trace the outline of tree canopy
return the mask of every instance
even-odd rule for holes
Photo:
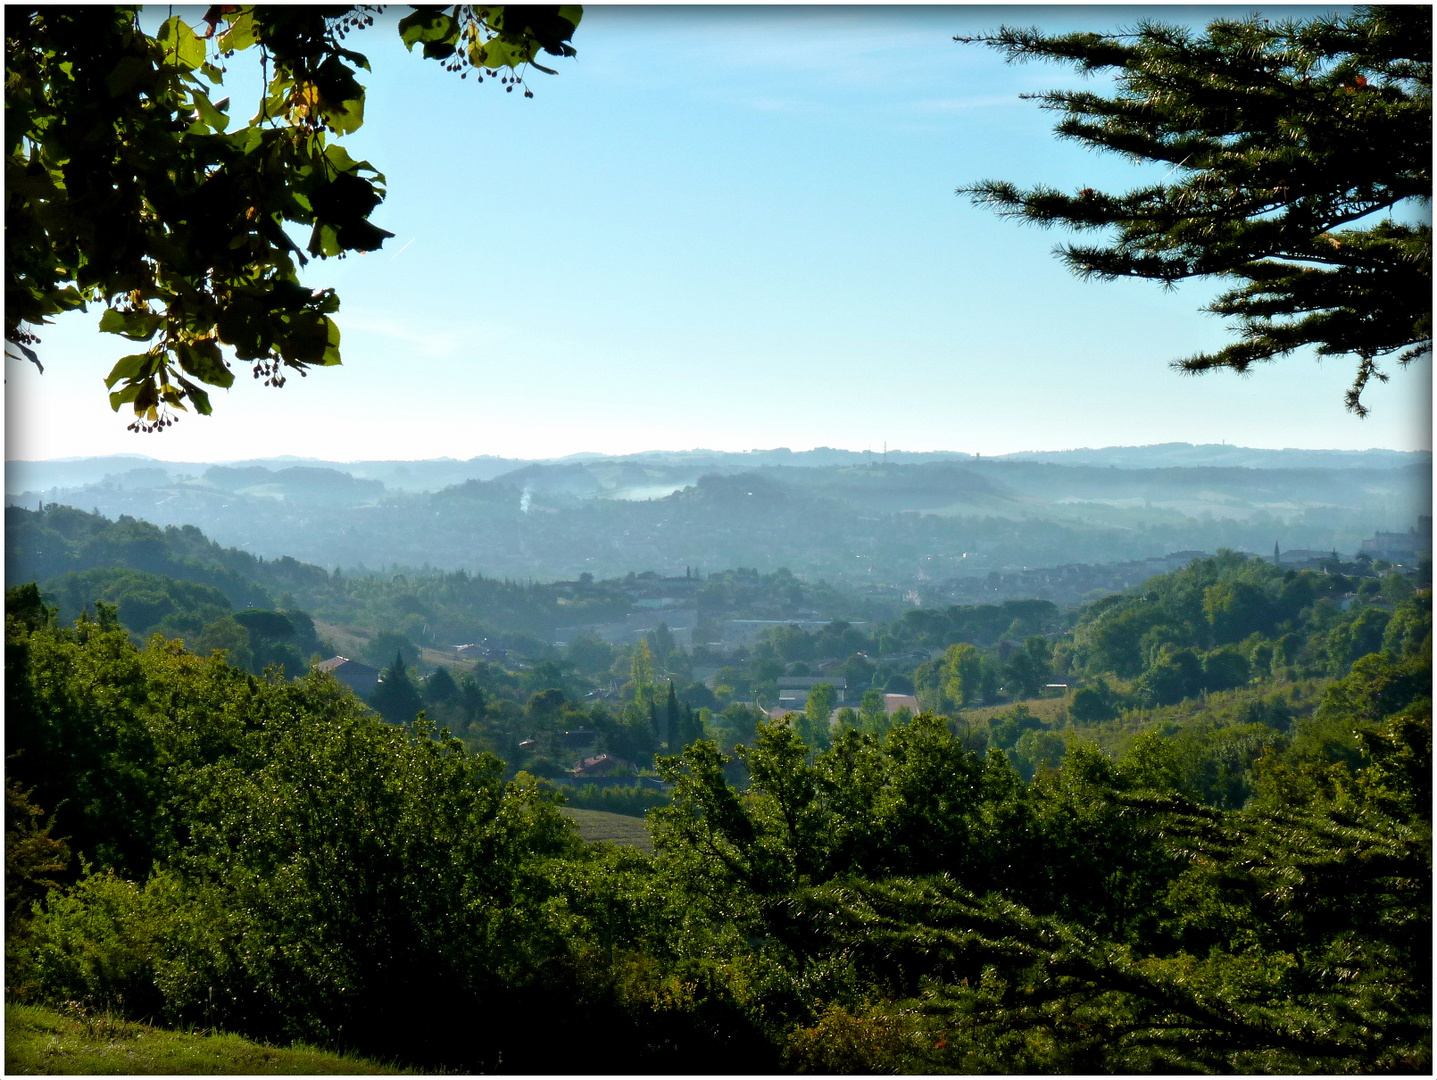
[[[1041,184],[1028,189],[989,179],[958,190],[1003,215],[1108,236],[1107,243],[1063,244],[1056,252],[1079,276],[1103,279],[1147,278],[1170,286],[1184,279],[1213,276],[1231,284],[1206,310],[1233,319],[1238,341],[1216,352],[1194,355],[1174,362],[1185,373],[1227,368],[1237,372],[1311,346],[1318,356],[1355,355],[1358,367],[1346,398],[1348,409],[1365,416],[1362,392],[1372,378],[1385,381],[1384,358],[1403,366],[1431,351],[1431,226],[1402,212],[1431,198],[1431,8],[1426,6],[1358,7],[1352,14],[1274,21],[1256,15],[1213,21],[1204,34],[1145,20],[1128,32],[1046,35],[1038,29],[1002,27],[995,34],[955,39],[989,45],[1013,61],[1040,59],[1070,63],[1083,74],[1110,72],[1116,77],[1111,93],[1065,89],[1031,96],[1059,114],[1058,136],[1141,163],[1169,166],[1161,178],[1118,195],[1084,188],[1071,195]]]
[[[352,134],[364,121],[365,90],[356,76],[368,59],[348,47],[350,35],[375,23],[371,6],[213,6],[194,28],[178,15],[167,18],[152,37],[140,27],[138,5],[97,8],[61,7],[11,8],[6,18],[6,353],[39,363],[36,329],[61,312],[105,304],[100,329],[148,346],[117,361],[106,380],[113,409],[132,406],[136,431],[157,431],[174,423],[176,411],[211,412],[207,387],[230,387],[235,376],[224,348],[268,385],[282,386],[288,374],[340,363],[339,296],[301,284],[299,271],[308,260],[376,250],[390,234],[369,219],[386,194],[384,177],[371,163],[353,159],[334,138]],[[570,57],[580,7],[484,7],[420,8],[397,21],[404,44],[465,77],[471,72],[533,97],[523,80],[541,52]],[[260,53],[264,90],[252,119],[236,123],[237,106],[220,94],[231,58],[249,49]],[[310,230],[303,247],[289,232],[293,225]]]

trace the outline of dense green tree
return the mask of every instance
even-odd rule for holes
[[[554,660],[544,659],[533,663],[521,674],[520,685],[524,693],[532,694],[551,689],[559,690],[567,696],[573,692],[564,665]]]
[[[579,672],[591,676],[596,676],[608,671],[613,664],[615,658],[613,648],[598,637],[578,637],[569,642],[566,648],[567,659]]]
[[[1212,585],[1203,591],[1203,610],[1218,643],[1233,643],[1255,632],[1271,632],[1275,621],[1272,601],[1267,592],[1258,584],[1246,581],[1230,581]]]
[[[296,677],[308,670],[308,657],[302,654],[296,646],[297,636],[295,623],[287,613],[261,609],[247,609],[234,613],[233,619],[247,630],[253,655],[252,668],[257,674],[272,664],[277,665],[290,677]]]
[[[1274,20],[1254,14],[1215,20],[1203,35],[1161,22],[1141,21],[1130,32],[1051,34],[1006,26],[993,35],[958,39],[993,46],[1013,61],[1044,59],[1068,63],[1084,74],[1113,72],[1112,93],[1077,88],[1036,95],[1043,107],[1061,113],[1058,136],[1167,170],[1160,178],[1118,195],[1084,188],[1070,195],[1043,184],[1024,191],[1009,182],[985,181],[959,190],[1006,216],[1110,236],[1108,243],[1063,245],[1058,254],[1081,277],[1153,279],[1167,285],[1193,277],[1216,277],[1231,285],[1206,310],[1234,319],[1238,343],[1177,362],[1188,373],[1226,367],[1241,374],[1254,365],[1312,346],[1318,356],[1353,355],[1358,367],[1346,404],[1363,415],[1362,392],[1371,378],[1386,380],[1383,357],[1405,366],[1431,349],[1431,225],[1421,218],[1402,220],[1406,208],[1431,200],[1431,8],[1391,5],[1305,19]]]
[[[706,734],[725,751],[731,751],[736,744],[750,744],[755,738],[759,723],[765,718],[760,711],[744,703],[733,702],[712,717],[712,730]]]
[[[252,670],[255,659],[249,632],[229,615],[205,624],[191,646],[196,655],[207,656],[214,654],[223,654],[231,664],[243,670]]]
[[[1332,628],[1326,635],[1325,645],[1328,659],[1329,672],[1335,676],[1340,676],[1346,673],[1358,658],[1381,650],[1385,631],[1390,617],[1389,613],[1379,608],[1367,608],[1359,613],[1355,619]]]
[[[875,737],[882,737],[889,729],[890,721],[882,691],[870,689],[863,692],[858,713],[858,721],[860,730]]]
[[[945,653],[942,668],[943,689],[947,696],[962,708],[978,704],[982,699],[983,668],[981,655],[975,647],[966,643],[959,643],[949,647]]]
[[[425,680],[424,689],[425,701],[432,705],[438,705],[446,703],[454,699],[459,693],[459,688],[447,668],[439,667]]]
[[[45,582],[44,592],[58,607],[61,620],[69,623],[85,607],[100,599],[118,605],[121,622],[141,641],[154,632],[194,639],[206,623],[229,616],[232,604],[220,589],[159,574],[119,567],[96,568],[59,575]]]
[[[642,706],[651,705],[655,691],[655,667],[651,651],[647,640],[640,640],[632,652],[629,667],[630,685],[625,688],[632,692],[634,701]]]
[[[390,234],[369,220],[386,193],[383,176],[368,162],[355,160],[331,137],[351,134],[364,123],[364,91],[356,76],[369,62],[346,45],[348,35],[375,22],[370,8],[236,5],[209,8],[203,33],[175,14],[152,36],[141,30],[138,6],[13,8],[6,18],[6,343],[39,366],[35,329],[57,314],[97,302],[106,306],[100,329],[150,346],[117,362],[107,378],[113,408],[133,407],[132,430],[157,430],[173,423],[175,410],[211,411],[206,386],[229,387],[234,379],[224,348],[270,385],[282,385],[287,373],[340,363],[337,297],[332,289],[310,290],[298,275],[308,256],[325,258],[377,249]],[[498,77],[508,90],[520,84],[540,52],[573,56],[569,40],[581,15],[578,7],[419,9],[397,21],[404,42],[453,69]],[[219,97],[232,56],[251,50],[262,57],[261,98],[251,120],[236,123],[228,97]],[[288,225],[311,230],[304,252],[285,233]]]
[[[58,879],[69,867],[71,855],[66,842],[50,835],[54,826],[53,819],[47,821],[45,811],[31,800],[30,795],[12,778],[6,778],[5,789],[5,919],[7,940],[14,929],[15,919],[54,889],[62,888]]]
[[[1023,648],[1012,653],[1003,665],[1003,674],[1011,694],[1027,698],[1037,698],[1051,675],[1049,668],[1051,649],[1044,637],[1032,636],[1027,639]]]
[[[1044,729],[1025,731],[1013,745],[1013,760],[1020,773],[1027,779],[1033,778],[1041,769],[1057,769],[1067,751],[1067,743],[1061,734]]]
[[[423,708],[423,699],[411,679],[402,655],[397,652],[392,662],[381,672],[378,684],[370,700],[376,711],[389,722],[400,724],[411,723]]]
[[[1044,725],[1040,719],[1034,716],[1026,705],[1019,704],[1005,710],[990,719],[988,723],[992,745],[1004,749],[1012,749],[1025,733],[1044,730]],[[1075,714],[1074,719],[1083,722]]]
[[[457,700],[468,722],[474,723],[483,715],[486,703],[486,695],[472,673],[466,673],[459,682]]]
[[[667,752],[674,752],[682,749],[687,743],[686,717],[678,701],[674,683],[670,679],[664,706],[664,713],[660,739],[661,747]]]
[[[767,634],[768,640],[779,658],[787,662],[810,660],[815,658],[818,654],[813,636],[799,626],[788,624],[772,628]]]
[[[1136,690],[1148,703],[1162,705],[1173,704],[1200,692],[1203,686],[1203,670],[1201,661],[1192,649],[1165,646],[1156,661],[1143,674],[1136,684]]]
[[[1432,599],[1430,590],[1425,590],[1408,598],[1404,598],[1396,607],[1385,629],[1382,642],[1382,651],[1395,659],[1409,659],[1432,654]]]
[[[819,683],[810,689],[799,724],[799,736],[809,745],[825,751],[832,743],[830,718],[837,700],[837,692],[831,683]]]
[[[1114,718],[1117,714],[1116,702],[1110,688],[1105,681],[1100,679],[1094,686],[1082,687],[1075,691],[1068,705],[1068,714],[1074,723],[1086,725],[1101,723]]]
[[[1248,683],[1251,672],[1251,665],[1247,658],[1234,647],[1228,646],[1210,652],[1201,658],[1202,673],[1201,680],[1203,689],[1210,691],[1219,691],[1231,689]]]
[[[383,630],[373,636],[365,646],[362,655],[363,659],[377,667],[384,667],[397,652],[403,659],[404,663],[411,666],[417,664],[419,657],[419,649],[406,635],[392,630]]]
[[[416,727],[390,728],[330,679],[265,680],[164,643],[139,651],[122,632],[88,624],[72,632],[29,626],[7,616],[7,720],[13,780],[57,805],[54,826],[94,870],[69,894],[54,893],[7,952],[7,980],[105,1008],[185,1026],[204,1023],[271,1039],[305,1038],[476,1069],[491,1066],[525,1011],[514,964],[532,945],[547,951],[530,904],[534,860],[574,850],[555,808],[533,788],[502,783],[502,763]],[[477,1011],[492,1019],[480,1031],[464,1019]],[[427,1040],[412,1037],[425,1023],[440,1026]]]

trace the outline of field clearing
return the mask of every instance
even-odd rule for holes
[[[1048,724],[1058,723],[1065,719],[1070,697],[1042,698],[965,710],[960,714],[962,718],[972,721],[984,722],[997,715],[1012,709],[1018,705],[1026,706],[1033,716]]]
[[[338,653],[351,659],[358,659],[368,647],[370,637],[362,632],[339,624],[314,619],[315,632],[319,637],[328,639],[335,647]],[[420,646],[419,651],[421,660],[432,668],[445,667],[457,676],[460,672],[472,669],[474,662],[457,657],[449,650]]]
[[[48,1008],[7,1003],[5,1010],[5,1073],[13,1075],[352,1075],[400,1074],[413,1072],[354,1057],[343,1056],[299,1045],[277,1048],[255,1043],[234,1035],[190,1033],[166,1030],[120,1020],[106,1015],[66,1014]]]
[[[588,843],[606,842],[637,848],[651,855],[654,849],[645,819],[601,811],[566,807],[562,807],[561,812],[576,824],[580,837]]]
[[[347,627],[315,618],[313,622],[317,636],[323,639],[328,639],[335,647],[338,653],[351,659],[357,658],[367,644],[368,638],[357,633]]]

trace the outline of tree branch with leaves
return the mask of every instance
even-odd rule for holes
[[[117,361],[106,380],[113,409],[131,406],[134,431],[160,431],[189,409],[208,415],[209,388],[233,385],[232,359],[248,363],[255,378],[280,387],[289,375],[340,363],[339,296],[301,284],[300,271],[309,261],[377,250],[391,234],[370,221],[386,194],[384,177],[370,162],[354,160],[336,140],[363,124],[365,91],[356,74],[370,65],[364,55],[346,47],[351,35],[374,24],[378,6],[211,6],[196,27],[173,15],[151,36],[140,27],[139,6],[10,8],[6,20],[6,352],[41,366],[36,329],[63,312],[104,304],[100,329],[148,346]],[[553,74],[538,55],[574,56],[570,40],[582,14],[580,7],[456,7],[418,10],[397,21],[402,41],[452,71],[524,89],[528,67]],[[236,124],[230,98],[220,96],[231,59],[252,49],[262,60],[264,89],[253,118]],[[303,247],[289,234],[291,226],[310,230]]]
[[[1056,253],[1080,278],[1145,278],[1170,287],[1185,279],[1212,277],[1231,284],[1205,310],[1232,319],[1239,340],[1218,351],[1179,359],[1173,366],[1191,374],[1223,367],[1244,374],[1253,366],[1311,347],[1318,356],[1356,356],[1357,366],[1346,407],[1364,416],[1363,391],[1373,379],[1387,381],[1384,359],[1403,367],[1431,351],[1431,225],[1416,208],[1431,208],[1431,8],[1360,7],[1351,14],[1275,22],[1257,16],[1214,21],[1203,34],[1147,20],[1126,33],[1046,35],[1040,30],[1003,27],[994,34],[955,40],[992,46],[1012,62],[1040,59],[1069,63],[1082,74],[1113,73],[1112,92],[1054,91],[1029,96],[1060,115],[1057,136],[1140,163],[1169,167],[1160,179],[1117,195],[1084,188],[1070,195],[1045,184],[1027,188],[990,179],[957,190],[1006,217],[1108,236],[1106,242],[1061,244]]]

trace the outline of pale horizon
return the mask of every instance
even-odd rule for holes
[[[225,464],[238,461],[263,460],[312,460],[340,464],[381,461],[400,463],[417,463],[447,460],[461,462],[482,458],[554,462],[578,458],[617,458],[659,454],[758,454],[789,453],[797,455],[823,450],[884,456],[884,448],[815,445],[802,448],[778,445],[732,449],[709,447],[674,448],[649,446],[641,450],[612,452],[587,450],[543,457],[488,453],[418,457],[329,456],[291,453],[257,454],[230,458],[170,457],[130,449],[107,454],[76,454],[47,458],[7,455],[7,462],[62,462],[111,457],[151,460],[163,463]],[[1217,441],[1197,443],[1186,440],[1169,440],[1159,443],[1130,443],[1057,447],[1032,447],[993,453],[950,448],[918,449],[889,445],[886,454],[955,454],[999,458],[1028,453],[1052,454],[1151,449],[1156,447],[1185,445],[1194,447],[1225,446],[1233,449],[1279,452],[1357,453],[1380,452],[1411,454],[1431,454],[1431,448],[1299,446],[1260,446]]]

